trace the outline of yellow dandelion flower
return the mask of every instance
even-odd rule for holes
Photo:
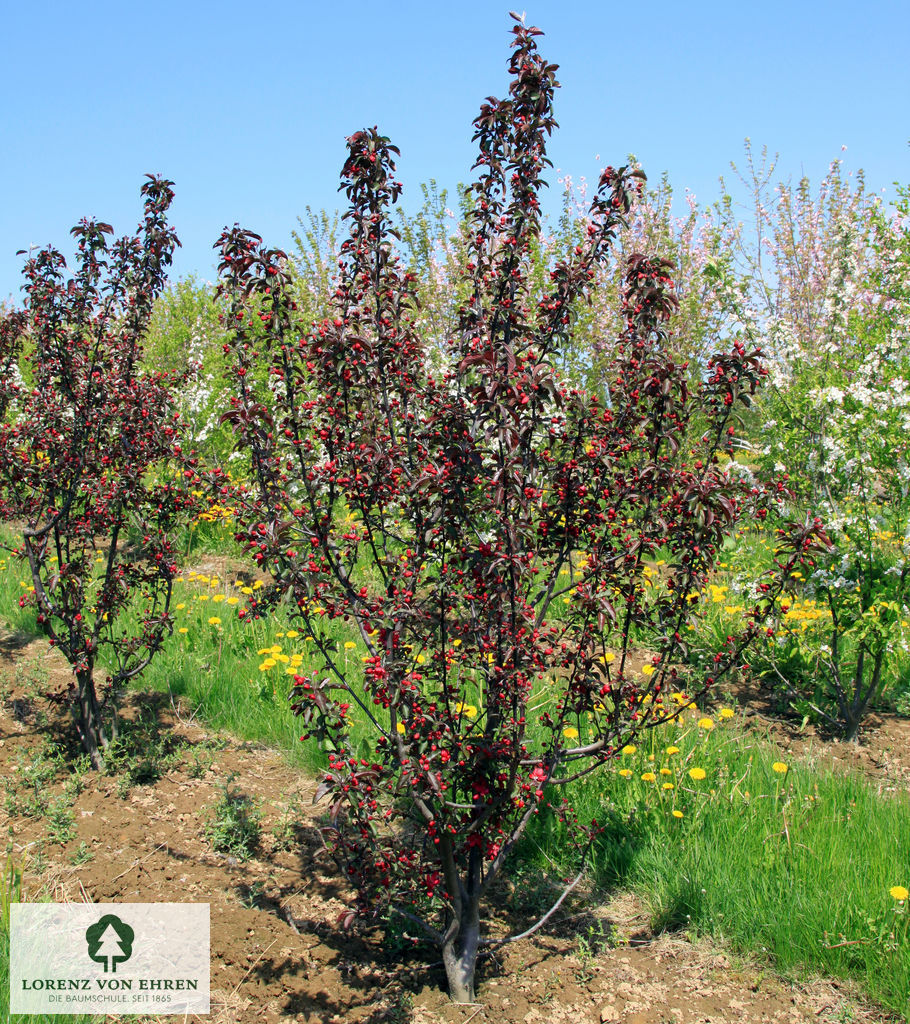
[[[282,649],[281,646],[276,644],[272,646],[269,650],[272,655],[280,653]]]
[[[563,730],[563,736],[572,739],[577,738],[579,734],[577,729],[573,727],[568,727]]]
[[[735,713],[733,709],[727,708],[722,708],[719,712],[719,717],[722,719],[730,719],[734,717]]]
[[[290,630],[285,633],[286,638],[293,639],[299,636],[298,631],[294,630]]]
[[[406,731],[404,724],[399,721],[396,725],[396,730],[399,735],[404,735]]]
[[[608,652],[602,656],[598,659],[601,664],[608,665],[613,663],[615,659],[615,654],[612,652]]]
[[[900,901],[907,900],[910,893],[906,887],[899,885],[895,885],[889,891],[893,899]]]
[[[712,719],[707,717],[699,719],[697,724],[699,728],[708,731],[712,730],[714,727],[714,723]]]
[[[647,782],[656,782],[656,775],[652,772],[648,771],[641,774],[641,780]]]
[[[671,756],[679,752],[680,747],[676,746],[669,746],[665,749],[665,753],[669,756]]]
[[[684,816],[682,811],[675,809],[672,812],[672,816],[675,818],[680,819]]]
[[[344,645],[345,650],[352,650],[356,648],[356,643],[352,641],[346,641]]]
[[[631,755],[635,753],[637,749],[636,746],[630,744],[624,745],[621,750],[621,753],[625,755]]]
[[[188,631],[187,627],[181,627],[177,630],[179,634],[184,634],[188,633]]]
[[[209,617],[208,622],[210,625],[215,626],[220,625],[222,621],[220,617],[216,616],[211,616],[213,617]]]
[[[629,769],[622,769],[619,771],[619,775],[625,778],[630,778],[632,775],[632,771]]]
[[[253,594],[253,588],[248,586],[241,587],[241,593],[247,596]]]
[[[235,596],[231,596],[226,598],[226,603],[232,606],[237,604],[240,600]]]
[[[212,597],[213,603],[222,603],[225,599],[225,595],[221,594],[217,594]]]
[[[179,610],[184,610],[186,606],[185,603],[179,603],[175,606],[177,611],[181,611]]]
[[[462,642],[461,639],[456,639],[452,641],[452,646],[456,648],[460,646]]]
[[[673,783],[667,782],[662,784],[662,789],[668,791],[672,790],[675,788]]]
[[[477,708],[472,705],[460,702],[455,705],[455,711],[460,714],[463,713],[468,717],[473,719],[477,714]]]
[[[265,655],[271,654],[271,648],[266,648],[257,650],[257,655],[261,657]]]
[[[197,600],[203,602],[205,602],[209,600],[209,595],[205,594],[201,595],[197,595]]]
[[[775,773],[783,775],[787,773],[789,769],[787,765],[782,762],[777,761],[772,764],[772,769]]]
[[[699,767],[694,767],[689,770],[688,775],[695,781],[699,781],[706,778],[706,774],[705,770]]]
[[[645,664],[642,669],[642,673],[646,678],[652,676],[656,670],[655,666],[649,664]]]
[[[668,776],[672,775],[672,770],[666,767],[662,767],[660,770],[660,775]]]
[[[275,667],[277,663],[275,659],[271,657],[269,657],[264,660],[262,664],[266,669],[270,668]]]

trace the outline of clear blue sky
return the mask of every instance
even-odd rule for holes
[[[445,187],[470,178],[472,119],[485,95],[502,95],[507,85],[509,7],[479,0],[452,3],[277,0],[261,2],[47,0],[43,4],[5,3],[0,120],[0,298],[20,293],[22,248],[53,243],[70,255],[68,229],[85,215],[111,221],[118,235],[134,228],[140,214],[138,192],[145,172],[161,173],[177,182],[172,220],[182,241],[172,277],[192,272],[213,278],[213,244],[224,225],[238,222],[283,247],[306,206],[334,208],[346,134],[376,123],[400,148],[405,207],[417,205],[420,182],[435,178]],[[782,174],[818,179],[842,150],[848,170],[865,169],[869,185],[892,196],[894,180],[910,184],[910,5],[907,0],[723,2],[594,3],[587,0],[528,0],[527,21],[545,30],[540,51],[560,67],[556,114],[560,127],[549,150],[556,167],[578,179],[634,152],[654,180],[665,170],[680,193],[687,186],[704,202],[717,198],[717,178],[741,155],[744,137],[780,153]]]

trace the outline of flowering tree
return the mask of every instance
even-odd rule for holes
[[[24,374],[3,373],[0,386],[0,518],[24,525],[18,554],[28,562],[34,594],[38,624],[71,665],[75,679],[68,697],[79,739],[97,769],[103,766],[103,750],[117,733],[117,696],[124,684],[144,669],[172,629],[169,611],[174,564],[169,534],[191,510],[183,479],[194,471],[180,464],[179,421],[174,417],[173,379],[141,368],[141,345],[155,298],[161,290],[177,239],[165,219],[173,194],[168,181],[153,177],[142,187],[146,214],[138,233],[108,245],[109,225],[85,220],[72,230],[78,242],[78,267],[72,279],[64,279],[65,260],[55,249],[44,249],[26,263],[25,308],[7,313],[0,327],[0,362],[11,368],[23,350]],[[103,687],[96,684],[96,668],[103,657],[109,668]]]
[[[862,179],[851,185],[836,161],[815,194],[805,179],[795,188],[778,184],[773,200],[762,194],[771,172],[752,170],[756,239],[751,259],[738,268],[714,268],[718,290],[746,336],[768,348],[772,386],[761,395],[758,442],[764,472],[787,476],[791,512],[811,507],[823,517],[834,544],[806,577],[796,576],[793,590],[810,604],[795,606],[792,597],[785,601],[775,643],[766,651],[771,673],[801,712],[826,721],[854,740],[865,712],[881,695],[901,649],[907,651],[907,561],[910,525],[908,450],[910,367],[907,344],[910,249],[906,196],[889,219],[863,190]]]
[[[313,327],[300,323],[284,254],[237,227],[220,238],[222,287],[230,302],[235,399],[227,416],[251,455],[252,487],[238,502],[240,540],[275,582],[251,606],[260,615],[270,601],[289,601],[320,651],[318,670],[295,676],[293,700],[307,727],[330,751],[319,795],[332,797],[330,842],[359,894],[358,911],[389,909],[421,927],[441,950],[453,999],[473,999],[476,957],[483,946],[512,940],[482,934],[482,907],[534,813],[553,800],[569,822],[573,812],[556,796],[567,784],[609,761],[634,735],[676,712],[666,693],[699,694],[736,666],[782,582],[768,578],[744,636],[728,637],[705,674],[686,669],[686,629],[723,539],[748,509],[763,515],[766,495],[743,487],[720,470],[715,454],[730,443],[732,409],[753,394],[763,374],[758,354],[738,346],[711,359],[707,378],[691,392],[685,366],[668,357],[665,324],[676,303],[666,261],[638,254],[628,260],[623,297],[623,328],[608,368],[605,400],[567,385],[552,368],[644,177],[639,170],[606,168],[600,179],[584,240],[550,270],[548,295],[530,302],[529,267],[537,233],[556,69],[537,54],[535,29],[515,24],[509,96],[485,102],[475,123],[479,151],[464,302],[442,372],[433,370],[417,322],[414,276],[400,267],[393,248],[394,148],[375,128],[351,136],[341,182],[350,202],[332,316]],[[820,531],[811,521],[788,538],[787,571],[799,562]],[[582,855],[596,836],[597,824],[578,822],[575,837]],[[632,671],[633,643],[649,651],[644,672]],[[544,924],[580,875],[525,935]],[[658,574],[650,564],[659,552],[667,566]]]

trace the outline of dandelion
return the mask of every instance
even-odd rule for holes
[[[670,791],[674,789],[674,784],[669,782],[662,783],[662,789],[666,791]]]
[[[787,765],[782,762],[777,761],[772,764],[772,769],[775,773],[783,775],[787,773],[789,769]]]
[[[672,775],[672,770],[666,767],[662,767],[660,770],[660,775],[667,776]]]
[[[910,893],[906,887],[899,885],[895,885],[889,891],[892,898],[898,901],[906,901]]]
[[[649,664],[645,664],[642,669],[642,674],[647,678],[654,674],[656,670],[655,666]]]
[[[217,594],[212,597],[213,603],[219,603],[225,601],[225,595],[221,594]]]
[[[733,709],[727,708],[722,708],[719,712],[719,717],[722,719],[730,719],[734,717],[735,713]]]
[[[632,775],[632,771],[629,769],[622,769],[619,771],[619,775],[625,778],[630,778]]]
[[[180,611],[185,609],[186,606],[185,603],[178,603],[176,606],[176,610]]]
[[[612,652],[608,652],[602,656],[598,659],[601,664],[608,665],[613,663],[615,659],[615,654]]]
[[[222,621],[220,617],[216,616],[211,616],[208,620],[209,625],[216,626],[220,625]]]
[[[241,587],[241,593],[248,596],[253,593],[253,588],[248,586]]]
[[[299,636],[298,631],[294,630],[288,630],[285,635],[288,639],[293,639]]]
[[[184,634],[188,633],[188,631],[187,627],[181,627],[177,630],[179,634]]]
[[[456,713],[463,714],[472,719],[477,716],[477,708],[472,705],[459,702],[459,703],[455,705],[455,709]]]
[[[236,596],[231,596],[226,598],[226,603],[232,606],[237,604],[239,600]]]
[[[699,719],[697,723],[698,727],[704,730],[709,731],[714,728],[714,723],[712,719],[707,717]]]
[[[622,746],[621,753],[625,755],[631,755],[635,753],[637,749],[634,745],[629,744]]]
[[[675,818],[680,819],[684,816],[682,811],[675,809],[672,812],[672,816]]]
[[[399,735],[404,735],[406,731],[404,724],[399,721],[396,726],[396,730]]]
[[[656,782],[656,775],[652,772],[648,771],[641,774],[641,780],[647,782]]]
[[[705,770],[699,767],[694,767],[689,770],[688,775],[695,781],[699,781],[706,778],[706,774]]]
[[[572,739],[577,738],[579,734],[577,729],[573,727],[568,727],[563,730],[563,736],[567,738]]]
[[[346,641],[344,645],[345,650],[354,650],[356,647],[356,643],[352,641]]]
[[[665,749],[665,753],[669,756],[671,756],[679,752],[680,747],[676,746],[669,746]]]

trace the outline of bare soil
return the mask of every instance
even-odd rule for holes
[[[424,953],[379,931],[345,934],[335,923],[352,896],[322,846],[318,806],[311,805],[316,783],[289,766],[276,751],[206,734],[184,709],[159,695],[131,696],[125,718],[153,718],[172,755],[160,779],[126,788],[122,777],[87,774],[85,787],[72,801],[73,835],[63,843],[50,838],[48,816],[24,814],[15,802],[0,810],[12,855],[25,866],[25,886],[31,897],[57,900],[206,902],[211,905],[212,1021],[221,1024],[276,1021],[441,1024],[528,1024],[551,1021],[633,1024],[716,1022],[869,1022],[889,1019],[847,986],[816,978],[782,979],[766,965],[676,934],[652,935],[644,908],[626,895],[600,906],[592,892],[579,894],[545,933],[512,945],[481,963],[477,1004],[455,1005],[445,996],[440,964],[427,965]],[[43,641],[0,633],[0,765],[9,792],[27,794],[26,769],[40,751],[66,747],[66,724],[59,707],[35,695],[49,683],[67,684],[69,671]],[[250,859],[215,852],[203,831],[229,775],[235,792],[251,796],[262,815],[261,842]],[[908,784],[907,722],[882,721],[865,746],[830,754],[879,777],[888,785]],[[770,721],[776,737],[796,750],[810,740]],[[64,770],[42,792],[51,803],[66,790],[67,776]],[[611,936],[611,945],[596,944],[590,953],[578,941],[594,934]]]

